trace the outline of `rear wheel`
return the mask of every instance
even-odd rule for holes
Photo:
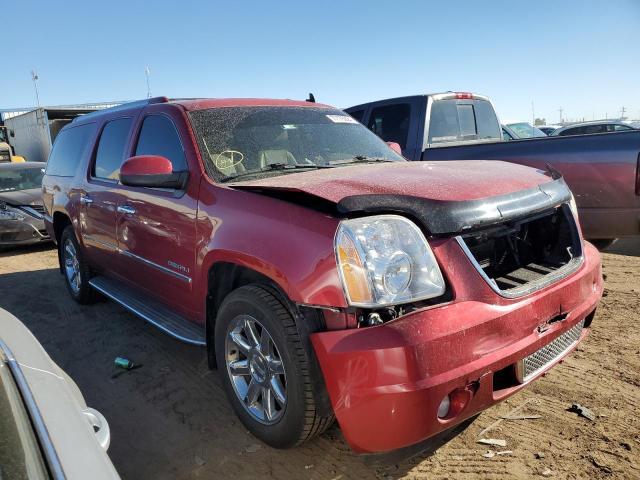
[[[59,256],[67,290],[75,301],[81,304],[85,304],[92,303],[95,298],[95,292],[89,284],[90,272],[89,266],[83,258],[72,225],[66,227],[61,236],[59,246]]]
[[[333,416],[323,417],[318,414],[314,397],[308,357],[303,346],[292,316],[282,303],[268,289],[255,285],[249,285],[237,289],[226,298],[220,307],[215,326],[215,347],[218,367],[221,371],[224,387],[234,410],[247,429],[259,439],[276,448],[288,448],[299,444],[323,432],[332,422]]]

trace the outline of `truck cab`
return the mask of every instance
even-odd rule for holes
[[[379,136],[385,141],[399,143],[403,154],[406,158],[419,158],[423,150],[428,148],[487,142],[503,141],[501,126],[491,101],[485,96],[464,92],[448,92],[444,93],[419,95],[382,100],[350,107],[344,110]]]

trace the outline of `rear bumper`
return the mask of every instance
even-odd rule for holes
[[[573,349],[575,344],[531,379],[523,383],[505,381],[504,372],[510,372],[518,361],[538,350],[586,318],[585,327],[576,345],[588,334],[590,322],[603,288],[599,253],[592,245],[585,244],[585,260],[580,269],[565,279],[531,295],[510,301],[499,301],[482,291],[475,300],[467,299],[411,313],[398,320],[376,327],[315,333],[311,336],[335,413],[344,435],[353,450],[360,453],[388,451],[417,443],[454,426],[518,391],[557,363]],[[465,408],[453,418],[442,420],[437,415],[438,407],[443,398],[455,389],[469,387],[473,392]],[[568,313],[565,319],[549,325],[541,334],[538,327],[561,312]],[[463,287],[457,286],[458,297],[466,297]],[[453,254],[450,245],[444,255]],[[456,268],[463,267],[463,259]]]
[[[628,208],[624,209],[612,208],[579,208],[579,214],[580,222],[584,237],[588,239],[610,239],[640,235],[640,208]]]

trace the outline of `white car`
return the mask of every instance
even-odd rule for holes
[[[119,477],[106,452],[110,442],[110,430],[105,418],[97,411],[87,407],[80,391],[71,378],[56,365],[30,331],[16,318],[0,308],[0,479],[25,478],[31,479],[102,480],[113,480]]]

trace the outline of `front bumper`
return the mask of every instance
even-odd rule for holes
[[[51,239],[45,227],[44,220],[29,217],[23,220],[0,220],[0,246],[26,245],[50,241]]]
[[[515,299],[501,298],[491,291],[455,243],[448,240],[433,249],[445,272],[456,272],[449,280],[455,299],[447,304],[423,309],[377,327],[312,333],[311,339],[320,364],[335,414],[347,442],[358,453],[383,452],[415,444],[456,425],[513,394],[556,364],[573,349],[574,345],[555,360],[523,383],[505,381],[503,373],[515,368],[518,361],[535,352],[579,323],[586,321],[579,342],[588,334],[590,322],[603,288],[599,252],[589,244],[585,244],[583,265],[573,274],[533,294]],[[456,388],[466,388],[472,392],[469,402],[459,414],[446,420],[438,419],[437,410],[442,399]],[[560,312],[564,319],[548,324],[549,319],[558,318]]]

